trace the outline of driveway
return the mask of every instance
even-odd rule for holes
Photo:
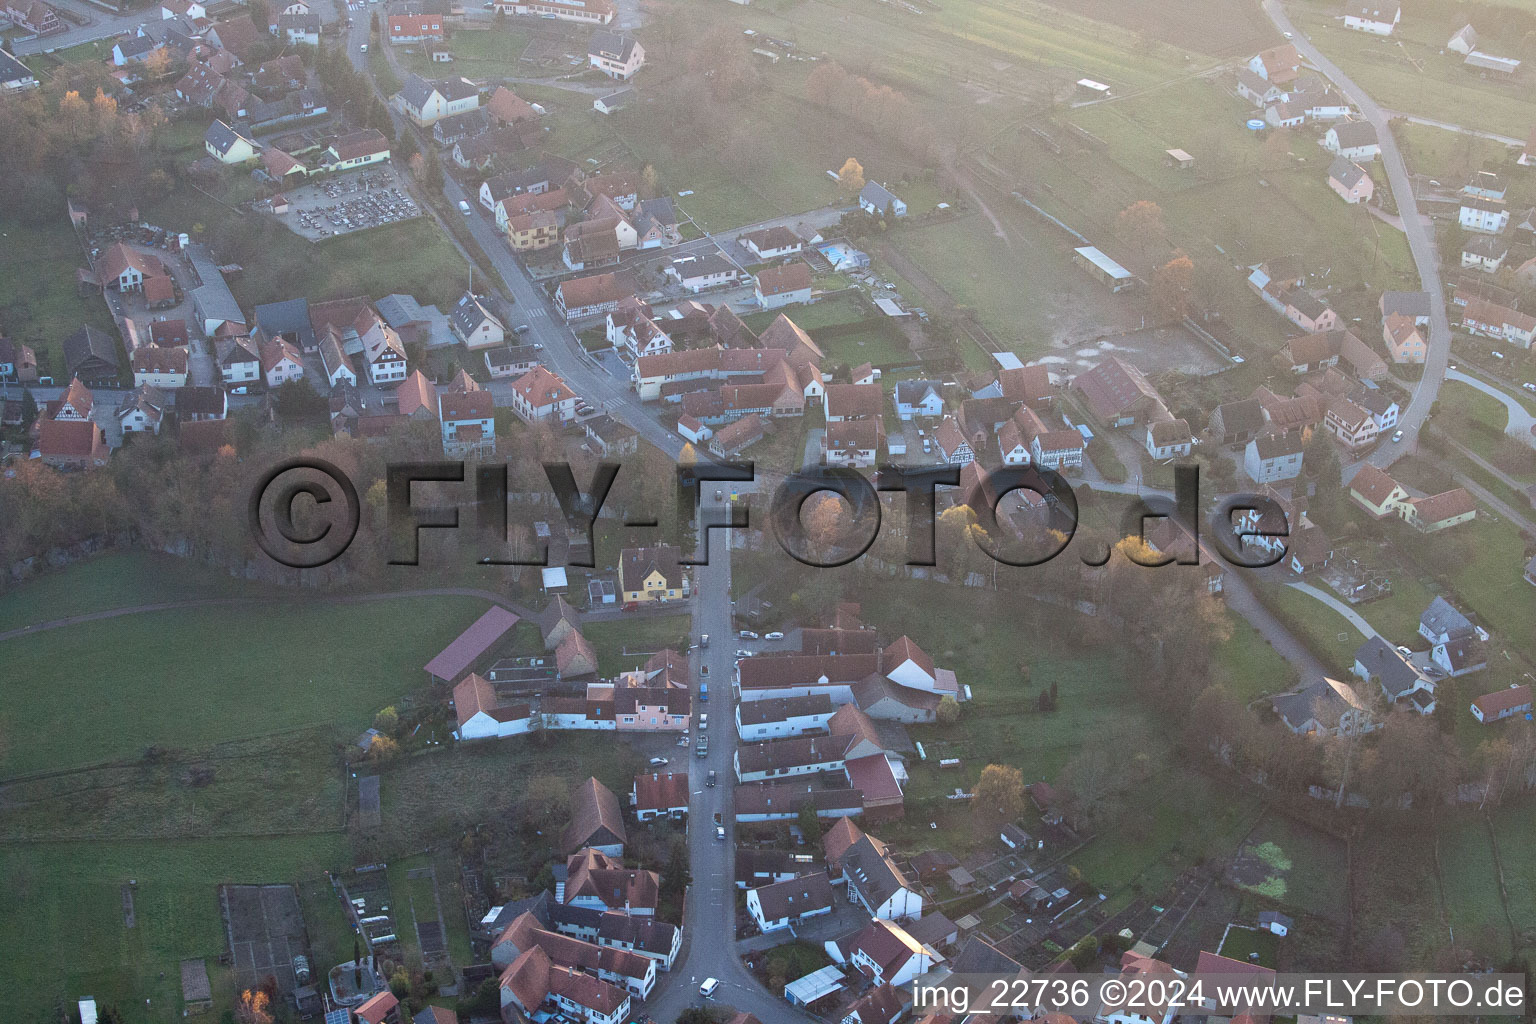
[[[1289,582],[1287,586],[1324,604],[1345,618],[1368,640],[1380,634],[1360,615],[1344,601],[1321,589],[1304,582]]]
[[[1380,468],[1387,468],[1397,459],[1416,450],[1418,434],[1439,391],[1446,372],[1452,341],[1438,256],[1432,229],[1425,226],[1419,212],[1411,180],[1389,125],[1390,114],[1319,51],[1316,45],[1290,22],[1279,0],[1263,0],[1263,9],[1273,23],[1291,41],[1306,60],[1333,83],[1360,111],[1375,129],[1381,148],[1381,159],[1420,280],[1420,288],[1430,294],[1431,302],[1427,358],[1422,379],[1399,419],[1405,437],[1400,444],[1381,447],[1366,460]]]

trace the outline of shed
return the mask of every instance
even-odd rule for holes
[[[1110,258],[1095,246],[1083,246],[1074,249],[1075,256],[1074,261],[1102,283],[1109,287],[1112,292],[1118,292],[1132,286],[1134,282],[1131,272]]]
[[[1175,148],[1166,150],[1164,161],[1166,166],[1182,169],[1188,169],[1192,167],[1194,162],[1193,156],[1181,149]]]
[[[958,891],[967,891],[975,885],[975,879],[971,872],[961,866],[948,870],[947,876],[952,886]]]
[[[564,567],[544,567],[541,572],[543,590],[547,593],[565,593],[568,588],[568,578]]]
[[[804,1007],[846,987],[844,976],[836,966],[830,965],[788,983],[784,990],[784,998],[793,1005]]]
[[[425,666],[425,670],[433,676],[450,682],[459,679],[476,660],[519,621],[519,616],[499,606],[493,606]]]

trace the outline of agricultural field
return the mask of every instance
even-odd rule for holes
[[[148,746],[181,750],[325,723],[345,739],[366,728],[374,712],[421,685],[421,666],[485,608],[479,598],[391,598],[372,603],[342,604],[292,602],[238,606],[186,608],[87,622],[5,641],[5,655],[14,681],[0,725],[0,773],[12,775],[113,761],[141,755]],[[59,685],[59,665],[70,664],[70,677],[105,687],[100,693],[79,692],[72,728],[65,734],[52,727],[54,702],[47,696]],[[207,642],[216,636],[220,653],[215,670]],[[194,714],[166,715],[169,707],[196,708]],[[356,638],[340,649],[337,638]]]
[[[102,298],[81,297],[75,290],[75,270],[87,264],[87,259],[67,219],[58,215],[37,228],[0,217],[0,279],[6,283],[0,294],[0,322],[9,338],[34,347],[42,376],[61,376],[65,371],[62,340],[86,324],[110,330],[114,322]]]
[[[1512,79],[1463,67],[1461,55],[1443,49],[1450,36],[1469,20],[1484,22],[1478,31],[1486,34],[1492,29],[1485,18],[1492,5],[1478,12],[1453,4],[1435,4],[1423,9],[1408,9],[1393,37],[1380,37],[1344,29],[1330,5],[1299,5],[1292,19],[1333,62],[1384,108],[1524,139],[1530,130],[1529,69],[1524,68]],[[1519,36],[1530,29],[1529,11],[1522,27],[1507,37],[1485,36],[1487,49],[1502,56],[1530,56],[1510,51],[1522,47]]]

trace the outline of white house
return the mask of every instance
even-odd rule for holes
[[[755,295],[758,305],[764,309],[773,309],[792,304],[810,302],[812,295],[812,277],[809,266],[801,261],[782,266],[767,268],[757,273]]]
[[[864,833],[844,853],[840,862],[842,873],[847,882],[849,899],[873,918],[888,920],[916,919],[922,916],[923,896],[918,883],[907,876],[885,844]]]
[[[746,899],[747,909],[760,931],[765,934],[792,927],[808,919],[828,914],[833,910],[833,894],[831,885],[825,872],[814,873],[748,890]]]
[[[1344,23],[1346,28],[1378,35],[1390,36],[1401,19],[1401,6],[1394,4],[1366,4],[1352,3],[1344,10]]]
[[[719,252],[698,256],[683,256],[671,261],[665,270],[666,276],[690,292],[696,294],[706,290],[737,284],[741,279],[744,271]]]
[[[229,385],[242,385],[258,380],[262,375],[260,358],[249,337],[228,337],[217,339],[216,350],[221,381]]]
[[[1187,420],[1176,418],[1148,424],[1145,444],[1147,452],[1152,458],[1160,460],[1188,456],[1192,450],[1193,438]]]
[[[472,293],[466,292],[449,315],[450,324],[454,333],[469,350],[493,348],[505,342],[505,328],[501,321],[489,311],[484,301]]]
[[[736,707],[735,718],[738,735],[745,742],[823,732],[836,707],[826,693],[802,696],[739,702]]]
[[[498,738],[526,733],[532,728],[533,718],[531,707],[526,703],[501,706],[490,683],[477,674],[471,673],[453,689],[453,704],[458,722],[459,740]]]
[[[896,382],[894,397],[898,420],[909,421],[917,417],[938,417],[944,413],[944,403],[939,382],[933,380],[913,379]]]
[[[1500,234],[1509,222],[1509,214],[1505,201],[1476,196],[1464,196],[1461,201],[1457,223],[1466,230],[1489,234]]]
[[[1353,162],[1374,161],[1380,154],[1380,144],[1374,127],[1366,120],[1346,120],[1330,126],[1323,139],[1324,146],[1329,152]]]
[[[116,410],[116,415],[124,433],[143,432],[158,434],[167,403],[164,394],[157,388],[151,385],[140,385]]]
[[[860,208],[874,216],[881,217],[889,216],[895,218],[904,217],[907,213],[907,205],[886,187],[876,182],[870,181],[865,184],[860,192],[858,201]]]
[[[399,108],[421,127],[428,127],[438,120],[479,108],[479,89],[463,77],[430,81],[411,73],[394,98]]]
[[[261,347],[261,361],[262,371],[268,386],[275,388],[285,383],[302,379],[305,372],[301,355],[292,344],[279,337],[267,340]]]
[[[588,51],[589,65],[611,78],[626,81],[632,78],[644,63],[645,53],[643,46],[630,35],[598,29],[591,37]]]
[[[407,360],[404,345],[398,334],[380,318],[375,318],[374,322],[360,338],[366,360],[369,380],[374,386],[402,382],[407,375]]]
[[[1271,483],[1295,478],[1300,474],[1303,458],[1303,446],[1298,433],[1273,434],[1265,433],[1249,441],[1244,451],[1244,471],[1254,483]]]
[[[875,985],[904,986],[943,961],[944,957],[909,934],[901,925],[889,920],[876,919],[853,939],[848,948],[848,962]]]
[[[538,366],[512,383],[512,409],[526,422],[548,422],[559,426],[574,420],[578,396],[569,387],[563,379],[543,366]]]

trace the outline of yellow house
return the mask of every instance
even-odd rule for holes
[[[659,603],[688,598],[689,585],[680,563],[680,549],[666,544],[653,547],[627,548],[621,551],[619,570],[620,588],[624,604]]]
[[[1396,481],[1377,467],[1367,463],[1361,465],[1349,485],[1349,496],[1375,519],[1382,519],[1395,514],[1402,515],[1402,510],[1409,498],[1407,491]]]
[[[507,236],[510,247],[515,251],[529,251],[542,249],[559,241],[559,223],[557,215],[552,211],[536,210],[528,213],[508,218],[507,225]]]
[[[1411,499],[1404,503],[1402,515],[1406,522],[1422,533],[1433,533],[1476,518],[1476,505],[1470,494],[1462,488],[1455,488],[1429,497]]]

